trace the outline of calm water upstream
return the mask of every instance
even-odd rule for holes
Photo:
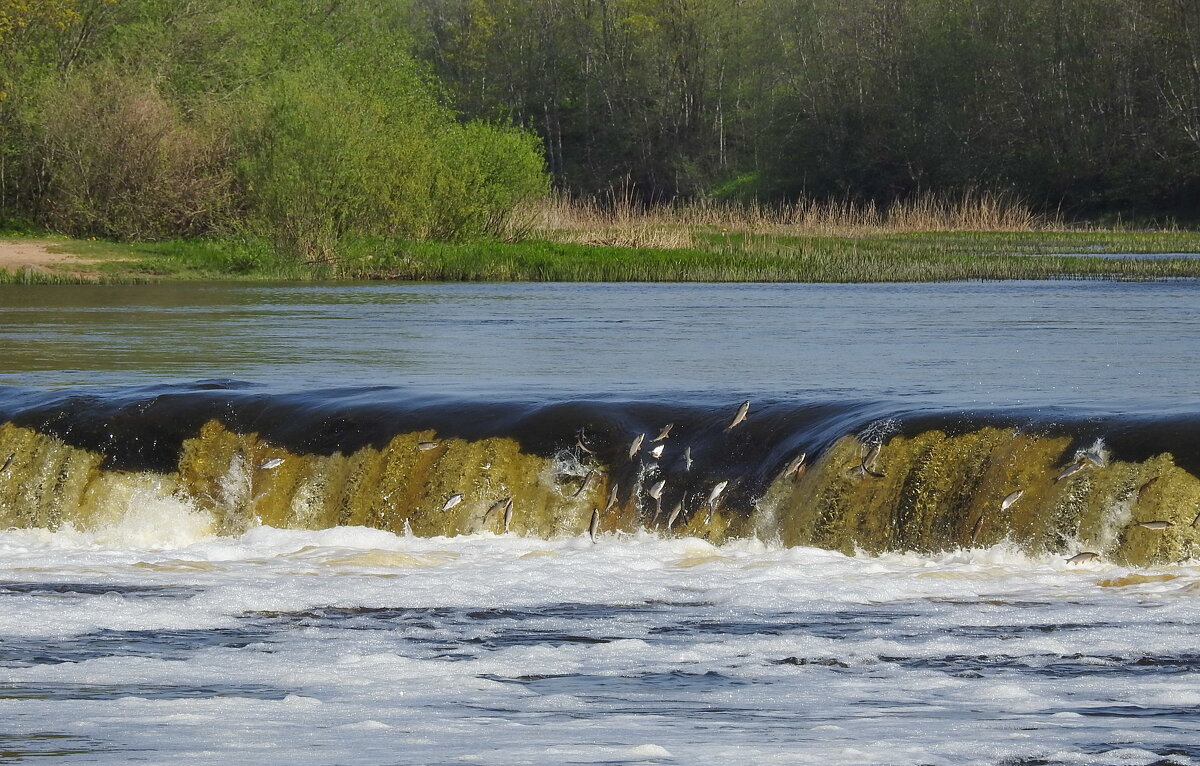
[[[0,288],[0,516],[0,746],[0,762],[266,764],[1107,764],[1130,766],[1200,765],[1200,533],[1188,527],[1200,489],[1200,283],[1035,282],[910,285],[191,285]],[[813,521],[831,541],[895,530],[875,554],[783,543],[804,538],[802,506],[780,501],[778,471],[799,449],[810,451],[812,497],[850,498]],[[756,520],[741,534],[708,540],[698,504],[685,531],[665,529],[648,491],[659,476],[689,504],[727,478],[729,503]],[[484,525],[490,469],[559,500],[532,534],[525,498],[511,532]],[[592,465],[621,489],[626,523],[607,522],[593,543],[583,529],[608,492],[583,497]],[[948,537],[905,537],[904,525],[936,527],[947,486],[971,515]],[[1001,466],[995,432],[964,447],[951,439],[985,422],[1031,442]],[[878,465],[855,453],[847,467],[820,463],[850,436],[882,447]],[[995,508],[1015,486],[1048,509],[1001,522]],[[416,438],[484,442],[477,467],[463,445],[415,449]],[[646,458],[653,430],[674,420],[665,455]],[[521,475],[504,451],[510,441],[538,459]],[[873,474],[899,482],[865,510]],[[1165,532],[1136,527],[1150,509],[1174,521]],[[901,476],[899,439],[926,435],[930,446],[911,449]],[[751,418],[729,434],[731,410],[749,398]],[[1103,545],[1101,557],[1076,564],[1064,555]],[[379,508],[406,514],[432,492],[437,505],[389,519]],[[453,489],[468,495],[454,511],[438,510]],[[637,459],[626,454],[635,432],[649,434]],[[580,422],[595,452],[592,459],[574,442]],[[1083,465],[1070,480],[1053,476],[1071,458]],[[959,485],[945,476],[979,469],[981,478]],[[395,487],[399,475],[423,477],[423,488]],[[420,431],[405,451],[388,440]],[[1120,550],[1155,564],[1121,564]]]
[[[174,285],[123,287],[0,288],[0,346],[5,354],[0,383],[39,386],[131,385],[214,378],[242,379],[276,390],[309,390],[316,387],[382,385],[479,397],[528,396],[552,400],[581,395],[645,398],[684,392],[730,397],[905,399],[952,407],[1028,405],[1168,408],[1191,405],[1200,394],[1195,358],[1200,336],[1200,286],[1194,283],[1022,282],[895,285],[490,284],[330,286]]]

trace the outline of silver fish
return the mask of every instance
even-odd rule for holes
[[[1093,450],[1089,450],[1082,453],[1082,459],[1086,460],[1094,465],[1098,467],[1105,467],[1106,463],[1103,456],[1100,452]]]
[[[665,486],[665,480],[660,480],[649,488],[648,492],[651,497],[656,500],[660,499],[663,490]]]
[[[667,439],[674,426],[672,422],[663,427],[657,436],[651,442],[658,442]]]
[[[797,480],[803,473],[802,469],[806,468],[806,453],[801,452],[787,465],[782,473],[780,478],[786,478],[791,476]]]
[[[484,520],[485,522],[492,514],[501,512],[505,508],[507,504],[511,502],[511,497],[506,497],[500,499],[488,508],[484,515]]]
[[[1080,563],[1094,560],[1099,558],[1100,554],[1095,552],[1086,552],[1086,551],[1077,554],[1067,559],[1067,563]]]
[[[1057,482],[1072,476],[1081,471],[1089,464],[1084,461],[1076,461],[1061,470],[1059,474],[1055,476],[1054,481]]]
[[[616,505],[617,501],[618,488],[615,484],[611,490],[607,503],[604,509],[604,513],[607,513],[612,507]]]
[[[645,433],[643,433],[634,438],[629,450],[629,458],[632,460],[634,456],[640,449],[645,437]]]
[[[878,457],[881,450],[881,444],[873,444],[862,458],[861,462],[864,468],[868,471],[872,469]]]
[[[1172,527],[1175,525],[1171,522],[1163,520],[1153,520],[1155,521],[1140,522],[1135,525],[1139,527],[1154,531],[1161,531]]]
[[[970,540],[972,544],[974,543],[985,522],[986,513],[981,513],[973,526],[971,533]]]
[[[738,409],[733,419],[727,427],[723,430],[728,431],[735,427],[745,420],[747,416],[750,404],[750,401],[745,401]]]
[[[1006,510],[1020,500],[1024,493],[1024,489],[1019,489],[1012,492],[1001,501],[1000,508],[1001,511]]]
[[[656,459],[659,459],[663,453],[665,445],[660,444],[649,450],[650,455]]]
[[[594,451],[586,446],[584,442],[585,433],[583,429],[580,429],[576,434],[576,446],[584,453],[594,455]]]
[[[510,496],[506,504],[503,519],[503,532],[508,533],[510,527],[510,523],[513,515],[514,503],[513,499]]]
[[[713,487],[708,496],[706,502],[710,507],[710,516],[711,514],[711,507],[724,490],[728,484],[728,481],[721,481]]]
[[[444,512],[456,506],[462,502],[465,496],[459,492],[448,497],[441,510]]]
[[[260,469],[267,470],[273,469],[283,464],[284,460],[283,458],[273,458],[266,461],[259,466]]]
[[[599,509],[593,509],[588,531],[592,542],[596,544],[596,536],[599,528],[600,518],[600,513]]]
[[[432,450],[440,446],[440,442],[436,441],[422,441],[417,444],[418,450],[423,451],[427,451]]]
[[[589,487],[590,487],[598,473],[594,469],[590,469],[582,481],[580,486],[572,496],[573,497],[577,497]]]
[[[15,458],[15,453],[13,453],[8,456],[3,465],[3,467],[0,467],[0,473],[4,473],[9,469],[13,462]]]
[[[693,461],[691,454],[691,448],[689,445],[685,450],[684,454],[685,468],[686,471],[690,471]]]
[[[884,478],[885,474],[881,472],[871,470],[861,463],[859,465],[853,466],[850,470],[851,474],[859,478],[867,476],[875,478]]]
[[[678,504],[672,509],[667,521],[667,528],[669,531],[683,510],[683,502],[681,499]]]

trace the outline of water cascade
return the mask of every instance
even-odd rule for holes
[[[343,391],[303,396],[265,396],[216,385],[165,394],[12,397],[0,410],[0,523],[12,527],[96,529],[117,522],[148,497],[171,498],[204,515],[213,534],[235,534],[257,525],[304,529],[357,525],[423,536],[504,532],[527,536],[558,537],[586,534],[593,509],[600,509],[600,534],[646,531],[721,541],[739,537],[846,551],[933,553],[1009,541],[1033,553],[1070,555],[1087,549],[1116,562],[1138,565],[1184,560],[1200,553],[1200,486],[1195,423],[1188,417],[1156,422],[1024,413],[889,413],[878,404],[766,403],[752,407],[747,421],[729,430],[732,406],[589,402],[548,405],[413,401]],[[675,424],[666,439],[653,440],[667,423]],[[632,457],[628,454],[638,433],[644,440]],[[649,490],[662,481],[658,499]]]

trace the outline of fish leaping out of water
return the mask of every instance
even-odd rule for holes
[[[795,480],[800,478],[806,470],[806,458],[807,456],[805,452],[801,452],[791,460],[780,475],[781,480],[791,477]]]
[[[1058,482],[1068,478],[1078,473],[1086,468],[1090,463],[1084,460],[1078,460],[1063,468],[1054,478],[1054,482]]]
[[[645,437],[645,433],[640,433],[634,439],[629,450],[629,459],[632,460],[641,447]]]
[[[284,460],[283,458],[273,458],[266,461],[259,466],[260,469],[269,470],[276,468],[283,464]]]
[[[1020,500],[1024,493],[1024,489],[1017,489],[1009,494],[1001,501],[1000,508],[1001,511],[1006,510]]]
[[[742,405],[740,405],[734,417],[724,430],[729,431],[741,423],[746,420],[751,401],[746,400]]]
[[[441,510],[445,512],[461,503],[464,499],[464,495],[460,493],[456,493],[449,496],[445,502]]]
[[[590,537],[593,544],[595,544],[600,521],[600,510],[594,508],[592,513],[588,531]]]
[[[659,442],[667,439],[674,426],[674,423],[669,423],[664,426],[656,437],[650,441],[654,442]]]
[[[669,531],[683,510],[683,500],[681,499],[672,510],[667,521],[667,529]]]
[[[1162,520],[1155,520],[1136,523],[1136,526],[1153,531],[1162,531],[1170,528],[1174,526],[1173,522]]]

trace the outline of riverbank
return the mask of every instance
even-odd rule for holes
[[[1148,279],[1200,277],[1200,233],[1092,231],[850,233],[797,236],[784,233],[725,232],[716,227],[690,232],[687,247],[629,247],[532,239],[516,242],[486,241],[447,243],[365,240],[348,243],[335,262],[305,262],[279,255],[265,240],[232,237],[131,244],[55,237],[0,237],[0,283],[126,283],[185,280],[283,281],[587,281],[804,282],[919,282],[985,279],[1058,279],[1065,278]]]

